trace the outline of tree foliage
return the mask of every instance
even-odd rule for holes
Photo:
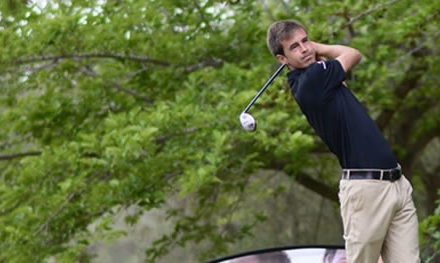
[[[191,205],[167,210],[175,229],[147,248],[147,260],[153,261],[176,246],[183,246],[188,242],[209,242],[199,254],[202,259],[215,257],[228,252],[232,244],[248,236],[259,222],[265,220],[264,211],[255,206],[245,221],[240,221],[241,197],[255,173],[264,170],[283,172],[298,183],[335,202],[338,177],[337,164],[311,130],[295,104],[285,83],[280,80],[267,92],[256,107],[254,115],[259,122],[257,133],[243,133],[238,122],[239,113],[276,68],[276,64],[265,46],[265,30],[273,20],[290,18],[299,20],[307,26],[313,39],[322,42],[352,45],[363,52],[365,60],[350,76],[349,85],[368,108],[394,147],[407,175],[415,183],[421,217],[434,212],[440,186],[438,158],[430,161],[422,156],[440,133],[439,104],[438,26],[440,5],[438,1],[318,1],[170,1],[141,0],[59,1],[44,4],[28,1],[2,3],[0,26],[0,113],[0,169],[0,262],[42,261],[53,256],[64,262],[85,258],[86,247],[95,240],[116,238],[122,234],[111,227],[113,214],[132,206],[138,207],[139,213],[126,218],[132,225],[143,212],[162,207],[172,198],[187,199]],[[429,222],[438,222],[438,209]],[[427,223],[429,233],[437,230]]]

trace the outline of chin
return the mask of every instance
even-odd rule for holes
[[[314,60],[309,62],[308,62],[304,64],[303,68],[306,68],[312,65],[318,61]]]

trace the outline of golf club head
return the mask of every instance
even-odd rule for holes
[[[240,122],[243,128],[247,131],[248,131],[252,132],[256,130],[256,122],[254,118],[249,114],[245,112],[244,112],[240,114]]]

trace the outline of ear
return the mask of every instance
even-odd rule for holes
[[[286,64],[290,70],[295,70],[295,69],[292,65],[288,63],[288,60],[286,56],[282,55],[276,55],[276,57],[280,64]]]
[[[277,60],[281,63],[279,64],[286,64],[288,63],[287,58],[286,56],[278,54],[279,55],[276,55]]]

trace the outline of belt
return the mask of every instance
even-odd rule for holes
[[[342,173],[342,179],[349,180],[367,179],[380,180],[384,180],[393,182],[401,178],[402,174],[400,167],[396,167],[398,168],[384,170],[374,169],[370,170],[366,169],[344,169]]]

